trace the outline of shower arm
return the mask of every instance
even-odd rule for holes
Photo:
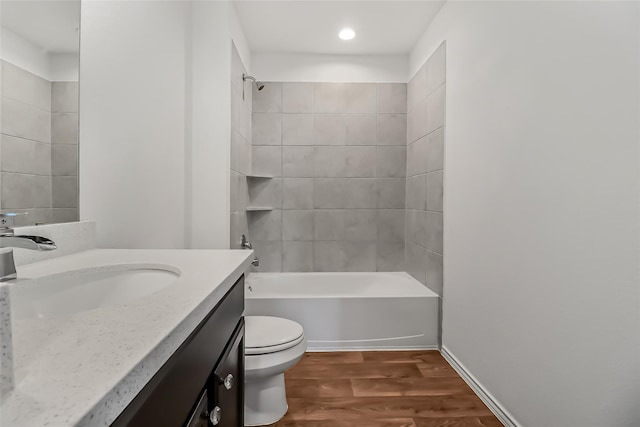
[[[264,84],[256,79],[255,77],[243,73],[242,75],[243,81],[243,85],[242,98],[244,101],[245,97],[245,87],[244,83],[248,80],[253,81],[256,86],[259,92],[260,91],[264,89]]]

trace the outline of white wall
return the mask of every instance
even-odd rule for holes
[[[239,20],[235,6],[235,2],[231,2],[231,7],[229,8],[230,20],[230,26],[231,36],[241,59],[247,70],[251,70],[251,53],[249,45],[244,33],[244,30]]]
[[[98,220],[98,246],[130,248],[229,248],[230,101],[231,43],[233,39],[247,59],[249,51],[232,4],[226,1],[178,1],[161,2],[136,1],[122,2],[84,2],[82,10],[82,69],[80,111],[80,217]]]
[[[82,219],[97,220],[99,247],[143,248],[179,248],[184,246],[185,106],[185,28],[188,17],[188,2],[129,2],[85,1],[82,6],[81,80],[80,88],[80,214]]]
[[[191,175],[188,180],[191,203],[187,202],[188,227],[187,234],[187,247],[196,248],[227,248],[229,244],[229,234],[230,226],[229,205],[230,201],[229,188],[231,114],[230,110],[231,30],[230,20],[233,7],[227,2],[198,2],[193,2],[192,19],[192,85],[191,98],[192,142],[190,143]]]
[[[406,83],[408,79],[408,57],[401,55],[327,55],[305,54],[271,54],[262,53],[251,55],[251,71],[259,81],[316,82],[395,82]]]
[[[443,344],[521,425],[553,427],[640,426],[640,251],[639,98],[639,4],[634,2],[447,2],[410,56],[413,73],[444,39],[447,44],[447,69],[445,199]]]

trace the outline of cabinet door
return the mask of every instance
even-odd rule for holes
[[[244,385],[244,320],[242,320],[237,329],[228,347],[216,368],[212,377],[210,388],[210,393],[214,395],[211,411],[218,411],[219,417],[216,425],[219,427],[233,427],[244,426],[244,397],[243,393]]]
[[[200,397],[199,401],[189,420],[186,425],[186,427],[209,427],[208,397],[208,393],[206,389]]]

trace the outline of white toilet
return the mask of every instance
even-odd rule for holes
[[[306,350],[306,342],[303,329],[301,325],[291,320],[276,317],[262,316],[245,316],[245,406],[244,410],[245,426],[260,426],[274,423],[283,417],[286,413],[288,408],[285,389],[284,371],[295,365],[302,357]]]

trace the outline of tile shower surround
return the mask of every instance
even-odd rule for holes
[[[407,170],[406,203],[406,271],[439,295],[443,296],[443,198],[444,154],[446,69],[445,56],[445,44],[443,43],[412,78],[408,85]]]
[[[28,212],[29,216],[17,218],[16,224],[40,222],[63,222],[78,220],[77,179],[78,82],[50,82],[10,63],[2,60],[2,125],[1,148],[2,195],[0,206],[4,211]]]
[[[263,91],[253,93],[251,171],[255,174],[271,175],[273,179],[251,179],[248,187],[250,205],[273,207],[273,211],[249,213],[249,226],[253,243],[261,262],[260,271],[404,271],[405,236],[406,136],[407,84],[347,83],[291,83],[267,82]]]

